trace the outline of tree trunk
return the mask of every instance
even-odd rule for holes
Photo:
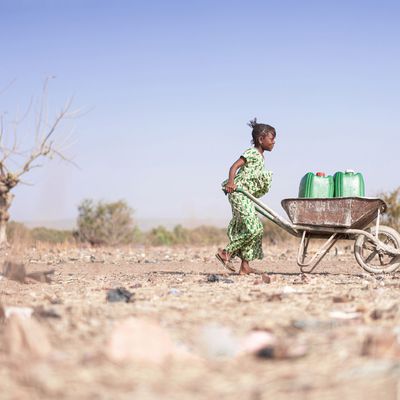
[[[9,215],[8,210],[10,207],[12,202],[13,196],[10,192],[11,191],[8,191],[4,192],[0,192],[0,248],[5,248],[8,244],[6,229],[8,220],[9,220]]]
[[[8,244],[7,236],[6,232],[7,222],[5,221],[0,220],[0,248],[3,248],[7,246]]]

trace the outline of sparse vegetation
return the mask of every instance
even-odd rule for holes
[[[39,242],[50,243],[48,244],[74,243],[75,241],[73,231],[69,230],[63,230],[51,229],[43,227],[39,227],[30,229],[23,224],[14,221],[10,221],[7,226],[7,235],[11,244],[15,244],[17,243],[27,245],[33,245]]]
[[[398,188],[390,192],[381,193],[379,197],[383,199],[387,204],[388,208],[386,212],[383,216],[382,221],[384,224],[392,227],[398,231],[400,231],[400,186]]]
[[[225,245],[227,241],[226,228],[220,228],[212,226],[201,226],[189,229],[179,225],[170,230],[163,226],[156,227],[147,232],[141,231],[138,227],[134,226],[133,211],[123,200],[113,203],[94,202],[93,200],[84,200],[79,207],[78,227],[77,231],[51,229],[43,227],[38,227],[30,229],[21,223],[10,221],[7,227],[7,235],[11,244],[22,243],[26,245],[34,245],[38,243],[63,244],[88,243],[93,246],[107,246],[141,244],[156,246],[191,245]],[[268,220],[263,220],[264,230],[264,243],[269,244],[278,244],[287,240],[291,236]]]
[[[18,222],[12,221],[11,221],[7,224],[7,228],[6,232],[8,240],[9,243],[14,244],[17,242],[29,244],[33,243],[32,242],[32,238],[30,229],[28,228],[23,224]]]
[[[269,220],[267,219],[263,219],[264,233],[264,242],[265,240],[268,244],[272,244],[275,245],[286,241],[290,239],[293,239],[293,236],[292,236],[284,230]]]
[[[201,226],[191,229],[185,228],[180,225],[176,225],[171,232],[162,226],[152,229],[146,236],[146,242],[152,245],[172,245],[176,244],[199,245],[210,245],[222,243],[226,241],[226,234],[225,229],[223,229],[211,226]]]
[[[145,242],[154,245],[172,245],[176,244],[199,245],[213,245],[226,244],[228,239],[227,240],[226,228],[219,228],[211,226],[201,226],[190,229],[177,225],[171,231],[162,226],[152,229],[148,234],[144,234],[143,238]],[[287,240],[292,237],[286,232],[268,220],[263,219],[264,231],[264,240],[269,244],[277,244]]]
[[[100,201],[97,203],[90,199],[86,199],[79,205],[78,210],[79,214],[77,224],[78,228],[77,233],[78,239],[83,242],[87,242],[94,246],[107,245],[112,246],[132,243],[136,233],[133,218],[133,210],[128,206],[126,202],[122,200],[115,202],[107,203]]]
[[[147,240],[150,244],[158,246],[159,245],[169,245],[176,244],[176,238],[174,234],[163,226],[159,226],[157,227],[152,229],[147,236]]]
[[[34,242],[38,241],[55,244],[70,242],[74,242],[75,241],[72,230],[63,230],[51,229],[43,227],[38,227],[34,228],[30,231],[32,238]]]

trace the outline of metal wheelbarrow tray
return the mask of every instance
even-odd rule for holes
[[[378,209],[382,213],[386,211],[386,206],[385,202],[377,198],[346,197],[348,198],[295,198],[282,200],[281,204],[293,224],[298,225],[359,229],[363,229],[377,217]]]

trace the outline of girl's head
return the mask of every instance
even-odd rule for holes
[[[255,147],[260,147],[264,150],[271,151],[274,146],[276,135],[276,131],[272,126],[265,124],[261,124],[257,123],[257,119],[255,118],[247,124],[252,128],[252,142]]]

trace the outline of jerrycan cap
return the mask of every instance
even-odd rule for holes
[[[347,174],[355,174],[355,171],[351,169],[346,169],[345,172]]]
[[[326,173],[325,175],[325,172],[318,172],[317,171],[316,176],[321,177],[325,177]]]

